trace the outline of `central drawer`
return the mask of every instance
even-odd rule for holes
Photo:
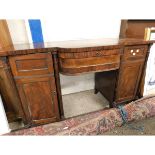
[[[59,54],[59,65],[61,73],[69,75],[72,75],[80,73],[93,72],[98,72],[103,71],[114,70],[119,68],[120,60],[120,49],[115,49],[111,50],[105,50],[85,52],[66,52],[68,51],[62,52],[58,52]]]

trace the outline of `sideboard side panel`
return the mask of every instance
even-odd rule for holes
[[[24,117],[23,114],[24,116],[22,109],[20,100],[18,94],[13,77],[6,57],[1,57],[0,60],[0,90],[3,100],[5,109],[7,116],[8,121],[11,122],[12,122],[19,118]]]

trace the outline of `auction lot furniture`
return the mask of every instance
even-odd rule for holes
[[[1,48],[0,53],[0,77],[1,93],[6,103],[9,102],[23,120],[25,124],[34,125],[43,124],[58,121],[63,117],[63,110],[61,90],[59,75],[60,74],[76,76],[77,75],[91,72],[95,72],[95,93],[99,92],[106,97],[109,102],[111,107],[134,100],[139,96],[139,88],[144,69],[144,65],[147,60],[147,57],[152,41],[145,41],[142,39],[125,39],[103,39],[87,40],[73,41],[55,42],[32,45],[31,44],[17,45]]]

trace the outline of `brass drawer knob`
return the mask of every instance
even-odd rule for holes
[[[136,51],[138,54],[139,50],[139,49],[137,49]]]
[[[135,56],[137,54],[135,53],[131,54]]]
[[[130,50],[131,53],[133,53],[133,50]]]

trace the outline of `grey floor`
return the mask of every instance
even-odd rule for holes
[[[10,125],[9,126],[11,130],[14,130],[24,127],[24,126],[23,122],[12,122],[8,124]]]
[[[100,110],[106,107],[109,107],[108,102],[100,93],[96,94],[94,94],[94,90],[87,90],[89,91],[84,91],[67,95],[65,95],[61,98],[63,98],[63,105],[65,118],[67,118],[75,116],[82,114],[84,114],[95,111]],[[9,123],[10,129],[14,130],[20,128],[24,126],[22,122],[12,122],[14,123]]]
[[[94,90],[87,90],[89,91],[85,91],[72,94],[66,95],[65,95],[62,97],[63,101],[63,105],[65,118],[67,118],[75,116],[82,114],[83,114],[95,111],[100,110],[106,107],[109,107],[108,102],[100,93],[96,94],[94,94]]]

